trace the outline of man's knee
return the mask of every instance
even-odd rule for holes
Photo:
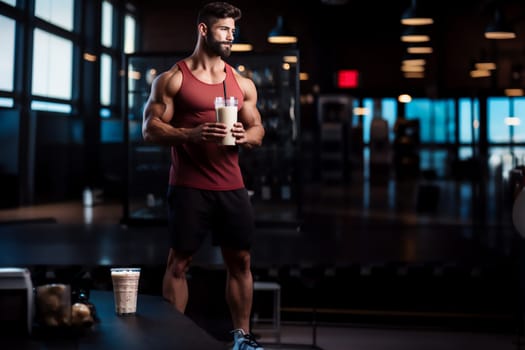
[[[168,269],[173,277],[178,278],[184,278],[189,267],[190,263],[192,259],[190,256],[178,256],[174,254],[172,259],[169,260],[168,265]]]
[[[232,273],[245,273],[250,271],[251,259],[249,251],[234,251],[236,252],[228,251],[224,257],[228,270]]]
[[[174,264],[174,266],[172,268],[172,273],[174,277],[179,278],[185,278],[187,272],[189,267],[189,261],[183,261],[185,262],[181,262]]]

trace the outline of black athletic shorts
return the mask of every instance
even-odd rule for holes
[[[212,241],[214,245],[224,246],[236,249],[250,249],[254,232],[254,218],[251,203],[246,189],[242,189],[226,191],[213,191],[174,186],[170,186],[167,193],[168,205],[168,224],[171,237],[171,247],[181,252],[193,253],[199,248],[208,234],[212,233]]]

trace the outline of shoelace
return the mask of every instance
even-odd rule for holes
[[[244,334],[243,337],[245,339],[241,345],[241,349],[243,349],[249,346],[256,348],[260,347],[260,345],[256,342],[255,337],[251,334]]]

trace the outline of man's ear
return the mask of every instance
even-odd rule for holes
[[[208,29],[206,24],[201,22],[198,26],[199,34],[204,36],[208,33],[207,32]]]

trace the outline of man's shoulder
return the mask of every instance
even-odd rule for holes
[[[182,74],[181,73],[181,70],[178,64],[179,63],[176,63],[168,69],[164,71],[159,74],[158,78],[164,80],[170,80],[178,75]]]
[[[183,64],[184,60],[182,60],[175,62],[169,69],[167,72],[174,73],[180,72],[181,70],[180,65]]]
[[[232,73],[233,71],[233,76],[235,77],[237,81],[242,81],[251,80],[250,78],[242,74],[234,67],[230,65],[231,69]]]
[[[242,74],[238,71],[236,69],[232,69],[234,77],[243,91],[247,89],[255,89],[255,85],[252,79]]]
[[[160,73],[155,79],[154,86],[155,84],[156,89],[160,89],[160,91],[164,91],[172,95],[176,94],[180,87],[182,82],[182,73],[179,67],[175,64],[167,70]]]

